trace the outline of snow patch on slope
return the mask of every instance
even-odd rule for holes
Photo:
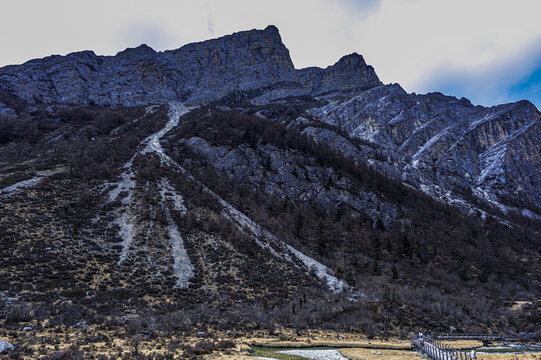
[[[109,192],[109,202],[115,201],[121,193],[128,193],[121,201],[122,206],[121,210],[116,213],[117,217],[114,223],[118,225],[120,229],[117,235],[121,238],[122,244],[122,250],[118,264],[121,264],[127,257],[131,246],[135,237],[135,225],[130,214],[134,190],[136,185],[132,168],[133,162],[136,156],[150,152],[154,152],[158,154],[163,161],[165,155],[159,143],[160,138],[178,124],[179,113],[183,114],[189,110],[181,104],[170,104],[169,120],[162,129],[143,140],[140,145],[145,147],[135,153],[130,160],[123,165],[124,172],[120,176],[120,180],[116,182],[116,187]],[[181,198],[177,196],[177,198],[173,199],[176,209],[181,210],[184,206]],[[169,229],[170,237],[174,240],[177,245],[180,234],[177,235],[174,230]],[[152,106],[147,108],[147,113],[155,110]],[[178,248],[175,244],[173,252]],[[178,116],[171,116],[171,114],[177,114]]]
[[[174,168],[191,180],[199,184],[205,192],[206,192],[219,202],[224,207],[222,215],[229,220],[240,230],[244,232],[249,231],[254,237],[256,244],[262,248],[267,249],[276,257],[284,259],[288,261],[293,262],[291,258],[286,252],[279,254],[271,244],[275,244],[275,247],[287,249],[309,269],[314,268],[317,276],[327,284],[332,291],[336,292],[343,291],[348,288],[347,284],[342,280],[330,275],[331,271],[327,267],[316,260],[305,255],[282,241],[241,212],[195,178],[164,152],[159,141],[160,137],[173,128],[178,125],[180,117],[187,113],[190,109],[182,105],[176,104],[171,104],[169,115],[170,119],[165,128],[168,131],[161,131],[149,137],[146,151],[153,151],[159,155],[161,160]],[[162,134],[159,136],[154,136],[157,134]]]
[[[315,275],[319,278],[326,283],[330,290],[336,293],[345,291],[348,287],[343,280],[341,280],[331,275],[331,270],[326,266],[307,256],[301,252],[289,245],[286,247],[309,269],[315,271]]]
[[[132,179],[134,174],[130,171],[131,172],[125,172],[120,175],[120,180],[114,184],[118,185],[113,189],[109,191],[109,202],[115,201],[119,194],[125,192],[128,194],[121,202],[126,205],[131,203],[133,191],[135,187],[135,183]],[[131,169],[131,164],[130,167]]]
[[[327,267],[316,260],[307,256],[298,250],[278,239],[278,238],[255,222],[214,193],[211,192],[224,207],[223,216],[232,221],[240,230],[244,232],[248,230],[254,235],[256,244],[262,248],[267,249],[275,256],[279,258],[283,258],[291,262],[291,258],[286,252],[282,255],[278,254],[271,245],[271,243],[275,244],[279,247],[285,247],[299,260],[305,265],[308,270],[315,269],[315,275],[321,280],[326,283],[330,290],[336,293],[348,289],[347,283],[331,275],[331,270]]]
[[[0,197],[6,198],[9,197],[22,190],[33,186],[40,182],[43,178],[39,176],[26,180],[18,182],[0,190]]]
[[[430,151],[435,145],[438,142],[445,136],[450,136],[450,129],[446,128],[438,133],[432,137],[425,143],[420,147],[412,157],[412,165],[415,169],[420,167],[419,161],[424,157],[426,153]]]
[[[184,204],[184,200],[171,186],[168,181],[164,179],[160,184],[160,193],[163,201],[168,200],[172,201],[174,209],[184,215],[186,214],[187,210]]]
[[[108,192],[108,201],[111,202],[116,200],[121,193],[126,193],[127,195],[121,200],[121,210],[116,212],[116,217],[114,224],[118,225],[120,229],[117,235],[121,238],[122,248],[120,258],[118,262],[119,266],[127,257],[135,236],[135,226],[131,218],[130,211],[135,183],[133,179],[132,181],[133,175],[131,169],[133,157],[123,166],[128,170],[120,175],[120,180],[116,182],[117,186]]]
[[[527,131],[538,122],[536,121],[532,121],[493,145],[486,151],[480,154],[479,157],[481,171],[474,181],[474,183],[479,185],[484,183],[489,178],[497,177],[502,175],[504,171],[503,166],[507,153],[509,143]]]
[[[37,172],[37,175],[33,178],[21,181],[6,187],[0,190],[0,198],[7,198],[17,193],[22,190],[29,188],[41,182],[44,178],[55,174],[60,173],[65,171],[65,169],[62,168],[58,169],[41,171]]]
[[[130,248],[135,236],[135,226],[131,220],[130,215],[126,212],[124,212],[116,219],[114,223],[118,225],[120,229],[118,235],[122,240],[122,249],[120,257],[118,264],[119,266],[126,259]]]
[[[166,180],[162,180],[160,187],[160,193],[162,202],[165,206],[165,212],[168,223],[168,233],[172,252],[172,256],[174,260],[173,268],[177,281],[175,286],[179,288],[184,288],[189,285],[189,281],[194,275],[194,268],[192,264],[185,248],[183,239],[167,205],[168,194],[173,194],[168,197],[173,201],[173,205],[177,211],[179,211],[184,214],[186,213],[186,209],[183,204],[183,200],[181,196],[175,193],[172,189],[170,185]]]

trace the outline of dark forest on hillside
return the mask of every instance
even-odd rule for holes
[[[469,216],[420,192],[381,174],[365,163],[355,162],[322,144],[317,144],[299,133],[276,122],[230,111],[212,110],[213,117],[207,116],[208,108],[188,114],[182,124],[168,140],[169,152],[208,186],[238,208],[258,221],[287,242],[322,261],[350,284],[369,291],[380,289],[386,283],[400,290],[402,300],[408,304],[407,311],[413,313],[427,311],[445,313],[446,321],[460,327],[461,316],[474,316],[476,322],[487,323],[503,304],[502,300],[533,296],[539,293],[538,251],[541,241],[533,222],[527,220],[520,226],[509,227],[489,215],[484,221],[479,216]],[[351,192],[359,189],[375,192],[400,208],[400,217],[388,228],[345,206],[325,210],[315,202],[303,204],[280,198],[262,192],[210,168],[209,163],[201,154],[195,153],[185,144],[177,145],[179,138],[189,139],[194,136],[204,138],[212,145],[225,145],[235,147],[246,145],[255,149],[260,145],[269,143],[283,149],[293,149],[300,152],[307,158],[313,158],[320,167],[333,167],[335,172],[351,180]]]

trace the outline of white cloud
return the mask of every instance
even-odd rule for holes
[[[360,45],[376,65],[376,70],[381,74],[384,81],[398,81],[404,83],[409,88],[416,88],[422,85],[423,75],[446,66],[471,70],[484,68],[513,57],[541,35],[541,27],[538,18],[541,8],[541,2],[524,0],[509,1],[487,0],[455,0],[451,1],[433,0],[420,0],[412,1],[390,0],[384,2],[379,12],[374,16],[364,21],[354,24],[357,34],[364,32],[372,35],[359,38]]]
[[[419,91],[423,92],[435,90],[459,96],[464,96],[472,100],[476,104],[489,105],[520,100],[525,97],[539,105],[541,98],[541,93],[531,91],[535,88],[539,89],[541,83],[536,83],[540,78],[528,79],[533,72],[541,69],[541,38],[537,38],[518,52],[497,58],[487,66],[460,66],[449,63],[442,65],[423,75],[420,81]]]
[[[100,54],[114,54],[126,47],[145,43],[157,50],[179,47],[185,43],[204,40],[242,30],[265,27],[270,24],[277,25],[296,67],[329,66],[345,54],[356,52],[363,54],[384,82],[399,82],[409,91],[437,90],[436,74],[473,74],[495,68],[527,52],[532,43],[541,37],[541,1],[535,0],[278,0],[271,1],[253,0],[125,0],[47,0],[6,0],[2,3],[4,10],[0,16],[0,31],[2,38],[1,65],[21,62],[55,53],[63,54],[89,48]]]

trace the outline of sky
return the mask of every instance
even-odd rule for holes
[[[253,28],[262,29],[271,24],[277,26],[296,68],[312,66],[326,67],[336,62],[340,57],[353,52],[362,54],[384,83],[399,83],[408,92],[424,93],[434,91],[470,99],[474,104],[489,105],[526,99],[541,107],[541,0],[239,0],[1,0],[0,27],[0,66],[21,63],[34,58],[83,50],[92,50],[99,55],[112,55],[124,49],[145,43],[158,51],[177,48],[187,43],[199,41]]]

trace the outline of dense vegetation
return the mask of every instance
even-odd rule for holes
[[[484,220],[477,216],[469,216],[395,180],[386,177],[365,163],[355,162],[322,144],[317,144],[293,129],[272,121],[231,111],[201,109],[191,113],[175,133],[181,138],[202,137],[212,145],[233,147],[248,146],[254,149],[268,143],[280,148],[301,153],[304,159],[315,159],[315,165],[325,168],[330,167],[340,176],[348,179],[351,193],[360,190],[373,192],[399,207],[401,212],[399,219],[388,228],[349,208],[342,206],[325,211],[317,202],[295,203],[286,198],[279,198],[252,188],[250,183],[240,183],[235,179],[212,170],[203,155],[195,153],[185,144],[170,146],[170,153],[185,164],[206,184],[234,205],[254,218],[287,242],[314,256],[336,271],[338,276],[370,293],[380,290],[383,283],[389,283],[401,293],[402,300],[409,305],[406,312],[418,321],[445,316],[447,325],[462,329],[465,316],[470,323],[489,324],[491,318],[499,318],[498,311],[504,311],[502,299],[536,298],[540,291],[539,249],[541,244],[534,222],[526,221],[511,228],[490,215]],[[437,328],[439,322],[423,324],[428,327]],[[195,162],[185,162],[189,157]],[[173,145],[179,141],[169,140]],[[429,318],[425,312],[433,314]]]
[[[324,263],[362,295],[353,303],[348,294],[331,294],[321,282],[255,246],[251,237],[231,224],[221,213],[222,205],[203,190],[202,186],[163,162],[154,154],[139,155],[133,160],[137,219],[151,235],[134,240],[140,247],[129,260],[119,265],[118,228],[111,213],[120,209],[121,200],[107,202],[108,192],[141,141],[164,125],[166,119],[165,106],[146,113],[144,108],[111,109],[92,106],[85,108],[58,105],[22,112],[16,117],[0,117],[0,181],[2,188],[50,169],[57,171],[30,190],[2,199],[0,230],[0,315],[4,324],[0,336],[13,337],[19,327],[33,319],[36,329],[57,329],[58,333],[83,321],[105,336],[88,341],[112,342],[111,335],[129,339],[143,333],[151,339],[204,332],[230,330],[233,337],[261,328],[271,335],[284,326],[298,330],[317,328],[361,332],[371,337],[387,332],[404,335],[412,329],[430,328],[434,331],[469,331],[484,330],[524,332],[524,338],[539,338],[540,311],[535,305],[527,305],[520,311],[509,310],[514,301],[539,298],[539,258],[540,240],[533,221],[507,218],[516,225],[509,227],[490,217],[469,216],[381,174],[363,162],[356,162],[322,144],[317,144],[285,124],[237,112],[205,108],[189,113],[163,143],[169,155],[209,188],[289,244]],[[301,203],[267,193],[249,183],[243,183],[214,169],[208,160],[178,140],[193,137],[205,138],[212,146],[247,147],[255,150],[267,144],[298,155],[297,169],[308,166],[333,169],[334,178],[322,179],[331,188],[347,179],[344,190],[372,192],[399,209],[397,220],[387,226],[348,206],[325,208],[315,201]],[[175,289],[170,257],[164,256],[159,264],[149,264],[148,257],[168,251],[163,242],[167,208],[181,232],[196,272],[188,289]],[[159,183],[165,178],[184,199],[188,214],[173,211],[160,201]],[[177,345],[187,358],[229,345],[208,339],[198,345]],[[285,122],[303,110],[302,106],[292,110],[270,109]],[[256,159],[265,167],[266,157]]]

